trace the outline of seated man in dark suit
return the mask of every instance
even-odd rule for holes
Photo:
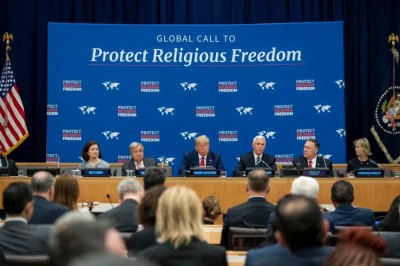
[[[279,200],[276,210],[276,228],[275,237],[278,243],[273,245],[248,251],[246,259],[246,266],[261,265],[269,265],[274,266],[283,265],[310,266],[322,265],[326,257],[333,251],[333,247],[329,246],[323,246],[328,228],[328,223],[323,218],[318,205],[315,200],[301,195],[288,195]]]
[[[295,167],[301,166],[300,167],[301,169],[306,168],[327,168],[329,169],[329,173],[333,178],[333,170],[332,161],[323,157],[318,157],[318,152],[320,147],[320,143],[315,139],[308,139],[304,145],[303,151],[303,155],[296,159],[292,162]]]
[[[213,167],[220,170],[225,171],[224,167],[222,163],[220,155],[209,150],[210,142],[208,137],[204,135],[195,138],[195,150],[184,154],[183,160],[179,169],[179,175],[184,176],[190,168],[197,167]]]
[[[153,166],[157,166],[157,164],[156,160],[152,158],[148,158],[144,157],[144,148],[143,144],[136,142],[132,142],[129,146],[130,156],[131,154],[131,160],[130,160],[126,162],[122,165],[122,176],[127,176],[127,174],[126,170],[134,170]]]
[[[261,228],[265,228],[267,224],[268,218],[271,212],[275,211],[275,206],[267,201],[266,197],[270,190],[269,183],[269,178],[267,174],[264,170],[254,170],[248,174],[246,189],[249,196],[248,201],[239,205],[229,208],[225,217],[221,237],[221,245],[227,247],[229,243],[229,228],[232,227]]]
[[[120,205],[98,216],[99,219],[107,219],[112,221],[115,228],[120,232],[136,232],[138,228],[138,222],[136,216],[136,212],[141,201],[143,197],[144,193],[142,185],[136,179],[130,178],[125,178],[119,183],[118,188],[118,198]]]
[[[14,160],[4,157],[3,150],[2,146],[0,144],[0,175],[15,176],[19,175],[18,174],[18,169]]]
[[[31,217],[33,210],[33,200],[32,189],[29,184],[22,182],[13,182],[3,192],[3,203],[6,215],[6,219],[4,225],[0,229],[0,249],[7,255],[42,255],[48,253],[48,247],[47,243],[50,235],[50,231],[51,227],[47,225],[28,225],[27,222]]]
[[[330,225],[330,231],[335,234],[335,226],[352,226],[356,225],[365,226],[373,226],[375,222],[373,213],[371,209],[354,207],[352,203],[354,200],[354,191],[353,187],[351,183],[345,180],[341,180],[334,183],[331,189],[331,199],[335,207],[334,211],[329,213],[325,213],[325,218],[329,221]]]
[[[29,221],[30,224],[53,224],[58,217],[69,211],[68,207],[63,205],[52,202],[54,197],[54,185],[55,181],[53,176],[49,172],[43,171],[39,171],[34,174],[31,181],[34,197],[34,211],[32,217]]]
[[[234,171],[234,176],[243,176],[245,170],[249,167],[265,167],[270,168],[276,170],[275,158],[263,152],[267,145],[265,137],[261,135],[257,135],[259,136],[254,137],[252,145],[254,151],[241,155],[239,162]]]

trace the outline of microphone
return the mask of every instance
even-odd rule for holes
[[[321,156],[324,162],[325,169],[326,168],[328,168],[326,162],[325,157],[323,156]]]
[[[4,157],[6,164],[5,168],[8,169],[9,167],[9,163],[7,157],[8,156],[4,156]]]
[[[296,163],[296,165],[297,175],[299,176],[302,174],[300,174],[302,166],[301,163]]]
[[[3,157],[6,165],[7,166],[3,167],[4,166],[0,167],[0,169],[3,169],[0,171],[0,175],[3,176],[9,176],[8,171],[9,167],[9,163],[7,157],[5,156],[1,156],[1,153],[0,156],[0,161]]]
[[[113,204],[111,200],[111,198],[109,194],[106,194],[107,198],[108,198],[109,202],[110,203],[112,208],[114,208]]]
[[[271,169],[270,165],[263,160],[262,157],[259,157],[260,159],[259,163],[255,166],[257,166],[261,163],[260,162],[264,163],[267,167]]]
[[[382,166],[375,161],[371,159],[368,159],[368,161],[369,161],[376,165],[377,166],[379,167],[377,168],[382,168]]]

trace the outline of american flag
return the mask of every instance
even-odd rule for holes
[[[11,62],[7,59],[2,72],[0,83],[0,144],[5,155],[7,155],[20,145],[29,135],[26,125],[24,108],[20,97],[18,89],[11,66]]]

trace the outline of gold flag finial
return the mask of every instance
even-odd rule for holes
[[[390,49],[393,55],[393,58],[397,64],[399,61],[399,53],[397,49],[395,47],[396,43],[400,42],[399,41],[399,36],[394,34],[395,33],[391,33],[388,38],[388,42],[391,43],[392,47],[391,49]]]
[[[395,44],[399,42],[399,36],[394,34],[395,33],[391,33],[388,38],[388,42],[391,43],[392,47],[393,49],[395,45]]]
[[[7,32],[3,34],[3,42],[6,42],[6,61],[10,61],[10,59],[8,53],[11,49],[10,44],[10,40],[13,41],[13,35],[8,33],[9,32]]]

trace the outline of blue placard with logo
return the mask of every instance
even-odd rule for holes
[[[316,138],[321,142],[320,154],[336,163],[345,163],[345,144],[343,46],[343,22],[323,23],[260,24],[254,25],[114,25],[49,23],[48,53],[47,162],[80,162],[81,150],[88,140],[98,140],[104,159],[109,162],[124,162],[130,159],[128,145],[135,140],[144,144],[146,157],[156,158],[160,162],[169,162],[176,176],[184,152],[194,149],[194,137],[205,134],[210,138],[212,151],[220,153],[229,177],[241,154],[251,151],[253,136],[262,135],[267,139],[266,152],[276,158],[278,164],[290,164],[294,157],[301,156],[305,139]]]

